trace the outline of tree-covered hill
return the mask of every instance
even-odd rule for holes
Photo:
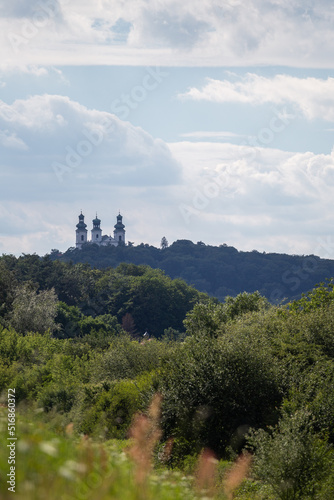
[[[110,336],[120,333],[121,328],[135,337],[143,335],[146,330],[150,336],[161,337],[168,328],[180,332],[184,331],[183,322],[187,313],[199,301],[208,300],[208,296],[198,291],[180,279],[172,279],[165,275],[163,271],[146,266],[123,263],[116,268],[92,269],[88,264],[52,261],[49,256],[25,255],[18,258],[4,254],[0,259],[0,325],[6,326],[10,325],[23,334],[33,331],[42,333],[47,330],[53,331],[56,336],[66,338],[80,337],[94,332],[101,341],[101,335]]]
[[[210,246],[200,242],[196,244],[187,240],[178,240],[171,245],[161,249],[145,244],[134,246],[104,247],[88,244],[80,250],[70,248],[63,255],[56,251],[51,252],[51,258],[78,263],[88,263],[92,266],[101,269],[109,266],[115,267],[124,262],[138,265],[142,264],[161,269],[172,278],[181,278],[198,290],[222,300],[228,295],[234,296],[245,291],[251,293],[257,290],[272,302],[279,302],[284,299],[293,300],[305,293],[319,283],[334,276],[334,260],[322,259],[314,255],[302,256],[273,253],[261,253],[254,250],[250,252],[239,251],[235,248],[226,245],[216,246]]]

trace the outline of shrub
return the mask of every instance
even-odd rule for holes
[[[299,411],[290,416],[286,412],[275,428],[271,427],[268,433],[262,429],[255,431],[251,431],[248,438],[248,442],[255,450],[253,471],[257,477],[270,485],[279,499],[288,500],[314,498],[320,490],[320,484],[329,474],[333,460],[333,452],[331,447],[318,435],[313,432],[313,424],[309,414],[305,411]]]
[[[163,421],[164,437],[182,437],[191,444],[191,449],[186,452],[200,451],[201,447],[208,447],[223,456],[233,436],[241,435],[235,440],[237,449],[243,445],[243,436],[250,426],[276,423],[276,406],[280,405],[281,394],[273,360],[246,342],[236,338],[229,340],[197,337],[187,339],[166,363],[161,374],[161,391],[164,397],[162,417]]]

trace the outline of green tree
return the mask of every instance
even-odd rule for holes
[[[257,291],[251,293],[243,292],[234,297],[227,296],[225,299],[225,309],[226,313],[229,318],[233,319],[237,316],[250,312],[258,311],[262,309],[268,308],[270,305],[269,301],[264,297]]]
[[[57,336],[61,338],[72,338],[80,335],[80,322],[83,318],[83,315],[80,310],[78,306],[70,306],[65,303],[61,301],[57,303],[57,312],[56,321],[60,328],[57,333]]]
[[[55,318],[57,313],[57,298],[54,289],[37,292],[34,286],[29,281],[19,286],[16,290],[15,297],[13,301],[13,309],[10,315],[10,325],[19,332],[25,334],[29,332],[44,333],[47,331],[54,332],[58,327],[55,322]]]
[[[227,320],[228,319],[223,305],[219,303],[215,303],[212,299],[204,303],[202,302],[196,304],[192,310],[187,313],[184,323],[188,335],[203,336],[215,337],[218,335],[218,331]]]
[[[305,294],[303,292],[301,299],[292,302],[287,305],[288,309],[292,312],[298,313],[299,312],[307,312],[318,308],[327,306],[334,301],[334,278],[330,279],[325,280],[327,281],[319,284],[314,288]]]
[[[17,287],[17,282],[15,278],[14,273],[7,267],[5,259],[1,259],[0,262],[0,324],[6,324],[6,320],[11,310],[13,301],[15,296],[15,291]]]
[[[222,456],[230,444],[232,436],[243,435],[249,426],[259,426],[274,423],[282,396],[278,374],[271,357],[249,342],[241,340],[236,337],[228,339],[218,339],[207,336],[198,336],[186,338],[165,363],[161,373],[161,391],[163,395],[163,423],[165,438],[172,437],[187,439],[194,451],[199,451],[203,447],[209,447]],[[241,446],[239,441],[235,447]]]
[[[161,241],[160,248],[163,250],[167,248],[168,248],[169,245],[167,240],[165,236],[164,236]]]
[[[100,284],[104,283],[103,289],[105,293],[109,287],[109,294],[110,313],[117,315],[120,322],[128,312],[132,316],[139,334],[143,334],[146,330],[152,335],[160,337],[166,328],[171,327],[178,330],[183,330],[183,321],[187,313],[199,299],[206,300],[207,296],[198,292],[181,280],[172,280],[159,270],[154,270],[144,266],[137,266],[124,264],[117,268],[117,272],[113,274],[109,280],[104,277]]]
[[[265,297],[261,296],[259,292],[249,293],[244,292],[234,297],[227,296],[224,304],[218,302],[212,299],[208,301],[196,304],[192,310],[188,313],[184,322],[187,329],[187,333],[191,335],[208,335],[213,337],[218,335],[218,332],[222,330],[225,323],[247,313],[269,308],[270,304]]]

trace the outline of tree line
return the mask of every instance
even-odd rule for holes
[[[207,296],[188,285],[181,279],[172,279],[165,275],[163,271],[142,265],[120,264],[117,268],[93,269],[87,264],[74,264],[51,260],[48,256],[25,255],[18,258],[11,256],[1,256],[0,261],[0,322],[5,326],[10,325],[23,334],[32,331],[42,333],[49,329],[55,336],[64,338],[81,336],[93,332],[111,335],[119,333],[122,328],[133,336],[142,335],[146,332],[151,336],[161,337],[166,329],[170,328],[180,332],[184,331],[183,322],[186,314],[198,300],[208,300]]]
[[[57,250],[52,251],[50,257],[64,262],[87,263],[94,267],[101,269],[109,266],[115,267],[124,262],[140,265],[148,265],[153,268],[159,268],[172,278],[181,278],[198,290],[217,298],[222,301],[228,296],[234,296],[245,291],[251,293],[257,290],[272,303],[295,300],[327,278],[334,275],[334,261],[329,259],[322,259],[314,255],[303,256],[272,253],[261,253],[255,250],[248,252],[239,251],[235,248],[225,244],[218,246],[206,245],[202,242],[194,243],[188,240],[179,240],[170,245],[164,237],[161,243],[161,248],[156,248],[147,244],[112,247],[100,247],[96,245],[88,244],[83,246],[82,251],[71,247],[63,255]]]

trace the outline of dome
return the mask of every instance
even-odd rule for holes
[[[119,213],[117,216],[117,222],[114,226],[115,230],[122,230],[126,227],[125,226],[122,222],[122,215]]]
[[[85,224],[84,220],[84,216],[81,211],[81,214],[79,216],[79,222],[76,226],[78,230],[86,230],[87,225]]]

